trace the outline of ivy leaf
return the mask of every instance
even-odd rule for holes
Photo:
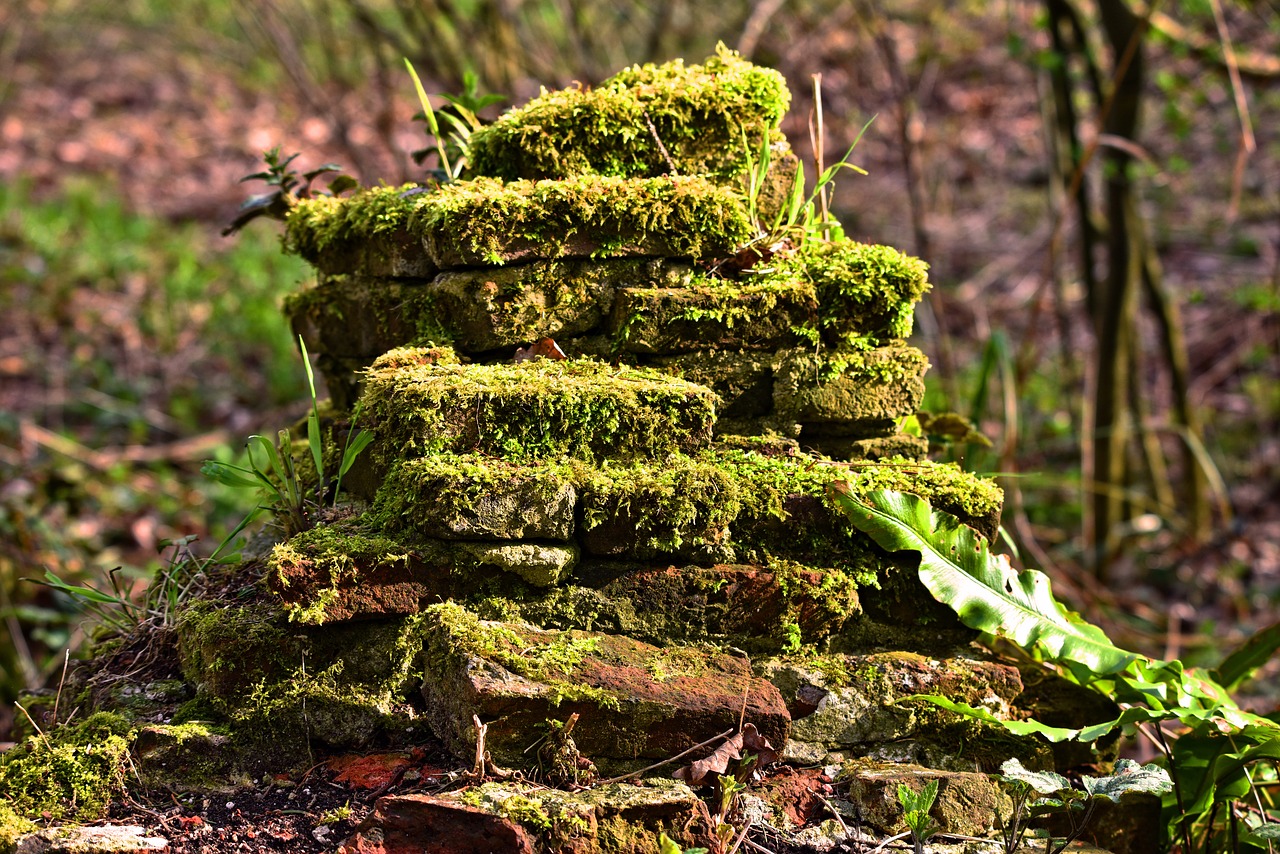
[[[919,496],[885,490],[866,494],[864,504],[853,497],[846,484],[837,482],[828,488],[830,497],[849,517],[852,524],[889,552],[912,551],[920,553],[919,577],[935,598],[954,609],[965,625],[991,635],[1008,638],[1027,650],[1039,648],[1052,660],[1070,660],[1083,665],[1098,676],[1122,670],[1139,656],[1116,647],[1101,629],[1069,611],[1053,597],[1049,577],[1036,570],[1016,571],[1004,556],[990,554],[986,540],[946,512],[935,510]]]
[[[1267,823],[1254,828],[1241,838],[1241,841],[1264,846],[1271,842],[1280,841],[1280,823]]]
[[[1025,768],[1017,758],[1011,758],[1000,765],[1001,779],[1007,782],[1013,782],[1022,783],[1042,795],[1052,795],[1070,787],[1069,781],[1061,775],[1051,772],[1035,772]]]
[[[1144,793],[1160,795],[1172,790],[1173,786],[1169,773],[1155,764],[1141,765],[1130,759],[1119,759],[1116,764],[1114,774],[1098,778],[1083,776],[1082,783],[1085,790],[1091,797],[1102,798],[1118,802],[1123,795],[1131,793]]]

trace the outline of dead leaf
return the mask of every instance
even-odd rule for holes
[[[552,360],[565,360],[567,356],[551,337],[543,337],[527,348],[518,348],[514,357],[514,362],[519,363],[527,361],[532,361],[538,358],[546,358]]]
[[[756,758],[750,765],[750,774],[759,768],[777,761],[779,755],[766,738],[760,735],[754,724],[746,723],[741,731],[728,739],[708,756],[674,772],[673,777],[693,786],[703,785],[711,781],[712,775],[726,774],[730,761],[743,759],[743,751]]]

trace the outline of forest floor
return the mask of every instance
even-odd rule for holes
[[[353,146],[364,147],[365,182],[414,175],[404,153],[422,145],[407,86],[397,101],[403,121],[392,132],[359,115],[360,92],[322,93],[356,117],[339,140],[327,111],[288,85],[256,86],[235,68],[242,55],[219,41],[203,56],[190,44],[157,42],[146,29],[102,20],[40,24],[38,2],[30,21],[11,11],[0,42],[0,183],[18,202],[0,220],[0,535],[4,593],[28,596],[18,609],[0,600],[18,658],[33,666],[27,683],[51,680],[76,632],[50,615],[67,604],[9,582],[52,565],[85,576],[112,563],[151,568],[165,541],[191,535],[215,543],[235,514],[234,499],[199,487],[198,463],[253,431],[274,429],[301,413],[297,369],[270,377],[266,362],[290,348],[217,351],[208,299],[171,296],[162,315],[150,316],[151,298],[186,267],[155,271],[126,256],[100,269],[77,234],[76,210],[120,199],[119,222],[156,221],[199,246],[186,264],[223,264],[233,241],[272,244],[269,224],[229,240],[218,235],[252,187],[237,183],[272,145],[304,150],[304,166],[347,160]],[[997,415],[985,415],[980,426],[1011,453],[991,457],[989,469],[1033,474],[1003,484],[1023,491],[1025,522],[1015,533],[1039,538],[1060,590],[1071,603],[1143,653],[1205,664],[1280,617],[1280,246],[1275,140],[1249,173],[1243,206],[1229,213],[1227,178],[1208,169],[1157,174],[1150,197],[1170,288],[1182,297],[1194,405],[1206,415],[1206,449],[1221,480],[1215,536],[1196,544],[1166,524],[1136,525],[1109,585],[1094,582],[1077,548],[1081,493],[1078,471],[1081,371],[1072,354],[1088,352],[1091,340],[1077,288],[1044,316],[1034,311],[1052,282],[1042,262],[1048,233],[1041,119],[1034,80],[1008,53],[961,48],[950,69],[919,89],[929,192],[926,222],[935,289],[920,319],[923,343],[953,401],[972,398],[983,351],[1000,332],[1013,352],[1038,354],[1025,386],[998,391],[1024,407],[1021,435]],[[340,838],[369,800],[323,767],[302,782],[198,804],[123,804],[113,819],[148,820],[184,839],[173,851],[327,850],[316,835],[316,815],[352,807],[327,838]],[[853,159],[872,172],[836,198],[848,231],[857,238],[913,248],[921,236],[913,227],[889,87],[833,60],[845,46],[835,31],[814,61],[825,62],[830,115],[881,115]],[[1232,123],[1218,120],[1191,133],[1192,164],[1218,163]],[[23,206],[66,206],[69,216],[39,246]],[[305,273],[282,260],[268,297],[275,301]],[[1271,712],[1277,703],[1275,671],[1256,685],[1258,709]],[[1168,410],[1162,374],[1152,369],[1151,404],[1157,414]],[[231,265],[212,290],[235,294],[243,271]],[[1229,92],[1217,85],[1204,108],[1229,114]],[[1258,126],[1279,108],[1273,91],[1259,109]],[[0,743],[6,738],[12,709],[0,710]],[[128,254],[129,233],[121,233],[113,250]],[[50,250],[66,254],[66,264],[50,268]],[[794,141],[806,134],[799,122],[786,128]]]

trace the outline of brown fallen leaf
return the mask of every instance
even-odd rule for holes
[[[514,358],[515,364],[527,361],[532,361],[538,358],[545,358],[553,360],[565,360],[567,356],[551,337],[543,337],[527,348],[517,348]]]
[[[740,732],[733,735],[708,756],[676,771],[672,776],[692,786],[703,785],[710,782],[710,776],[726,774],[731,761],[743,759],[743,752],[755,758],[748,766],[751,774],[757,769],[777,761],[779,755],[766,738],[760,735],[754,724],[746,723]],[[744,766],[739,771],[747,770]]]

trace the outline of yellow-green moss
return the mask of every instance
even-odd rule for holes
[[[637,543],[642,551],[673,552],[685,544],[686,538],[692,538],[697,545],[727,526],[740,510],[737,491],[729,476],[716,464],[674,454],[665,461],[636,463],[629,466],[613,466],[606,464],[583,473],[580,503],[585,533],[624,520],[627,528],[636,532]]]
[[[410,557],[399,543],[386,537],[370,533],[353,521],[312,528],[274,546],[268,561],[272,586],[278,590],[287,590],[297,577],[305,578],[314,591],[301,602],[293,604],[287,611],[290,622],[321,626],[326,620],[326,608],[338,595],[338,589],[357,580],[361,571],[410,561]]]
[[[805,282],[783,281],[739,283],[696,273],[685,286],[677,288],[626,288],[620,291],[610,324],[615,349],[635,353],[674,353],[707,348],[730,348],[772,349],[800,342],[794,328],[814,321],[817,304],[812,286]]]
[[[486,178],[448,184],[422,197],[411,218],[410,230],[423,236],[436,263],[442,266],[502,265],[518,258],[554,258],[571,256],[605,258],[628,254],[697,258],[725,256],[754,235],[739,195],[697,176],[670,176],[648,179],[587,176],[554,181],[504,181]]]
[[[476,174],[512,179],[560,178],[589,173],[628,177],[653,177],[672,169],[654,137],[659,138],[679,173],[731,177],[745,169],[744,135],[756,147],[763,136],[773,136],[790,103],[790,95],[783,77],[775,71],[755,66],[723,46],[702,64],[686,66],[682,60],[627,68],[595,89],[575,88],[546,93],[473,134],[470,141],[471,170]]]
[[[112,798],[126,789],[131,726],[128,720],[117,714],[99,712],[81,722],[61,725],[47,733],[30,736],[23,743],[0,755],[0,808],[8,808],[18,819],[10,820],[0,811],[0,834],[5,833],[4,826],[26,827],[25,819],[42,817],[88,822],[103,817]]]
[[[428,669],[438,675],[465,665],[465,656],[474,656],[500,665],[513,673],[541,683],[548,689],[547,699],[553,707],[565,702],[588,701],[602,708],[619,709],[620,703],[617,694],[565,678],[589,655],[598,649],[598,638],[571,632],[518,632],[509,626],[493,623],[482,623],[474,613],[452,601],[428,607],[424,613],[427,630],[425,651]]]

